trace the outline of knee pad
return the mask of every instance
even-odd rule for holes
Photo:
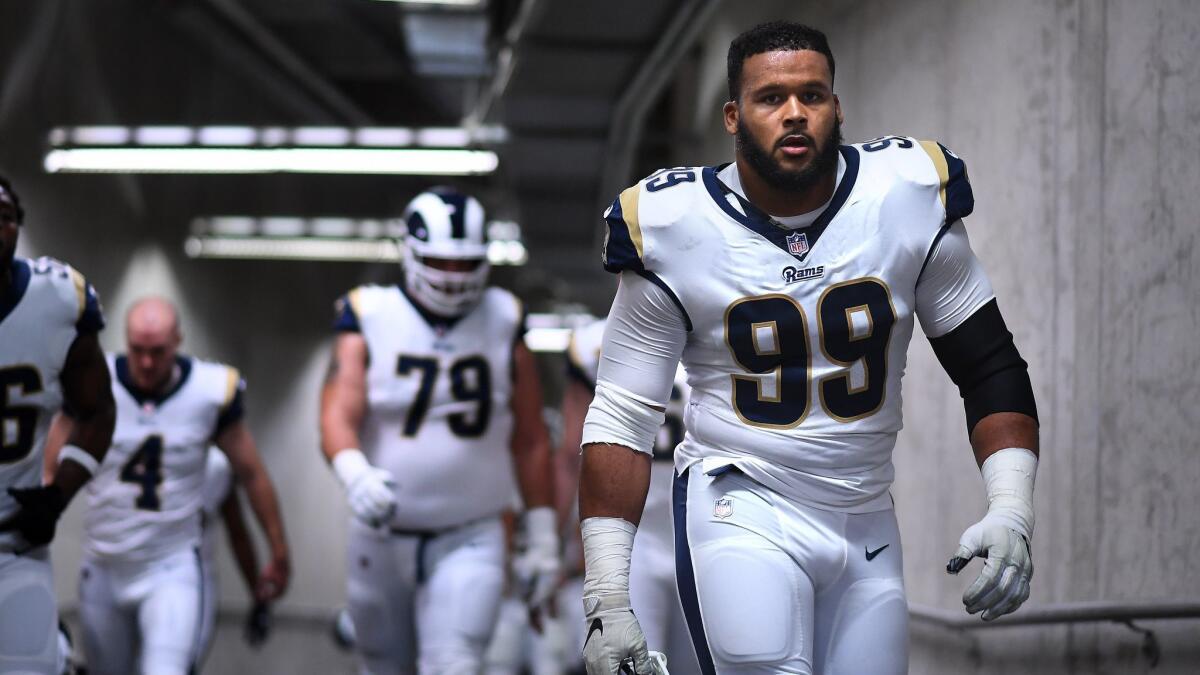
[[[51,664],[57,660],[57,612],[49,563],[33,559],[19,560],[11,560],[0,573],[0,665],[4,665],[7,659],[13,659],[23,662],[34,660]]]

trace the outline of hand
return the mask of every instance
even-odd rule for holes
[[[276,557],[264,567],[258,578],[255,589],[255,598],[258,603],[266,603],[277,599],[283,595],[290,583],[290,558],[285,554]]]
[[[583,652],[587,675],[618,675],[622,673],[635,673],[639,675],[652,675],[665,672],[665,657],[651,658],[643,632],[630,606],[628,594],[584,597],[585,621],[587,632]]]
[[[243,636],[248,645],[256,648],[264,644],[269,637],[272,626],[272,620],[269,603],[260,601],[255,603],[247,617]]]
[[[346,489],[349,506],[356,518],[372,527],[378,527],[391,517],[396,508],[395,485],[394,477],[388,471],[370,465],[365,456],[358,449],[347,449],[338,453],[334,458],[332,464],[336,473]]]
[[[968,612],[972,614],[982,611],[982,619],[989,621],[1016,610],[1029,596],[1033,566],[1028,539],[1008,526],[1003,519],[990,512],[982,520],[968,528],[961,537],[958,549],[947,565],[947,573],[956,574],[963,569],[971,558],[978,556],[985,557],[986,561],[978,577],[963,594],[963,602]]]
[[[48,544],[54,538],[57,522],[66,505],[62,491],[57,485],[50,485],[27,488],[8,488],[8,492],[21,508],[17,512],[0,524],[0,532],[17,531],[32,548]]]
[[[519,540],[518,550],[512,561],[512,567],[519,584],[521,594],[531,611],[536,612],[549,605],[561,579],[561,563],[559,557],[559,543],[556,531],[556,514],[551,507],[535,507],[524,514],[522,531]]]

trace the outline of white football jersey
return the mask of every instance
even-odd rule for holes
[[[789,231],[725,185],[716,167],[663,169],[623,192],[606,213],[609,228],[604,260],[607,270],[639,273],[666,291],[678,305],[689,332],[682,357],[692,391],[685,421],[686,437],[676,454],[677,467],[735,465],[755,480],[793,499],[825,508],[861,512],[890,508],[887,490],[893,479],[891,454],[901,421],[901,382],[913,326],[917,282],[928,255],[946,225],[970,213],[974,203],[963,162],[939,144],[900,136],[840,148],[844,171],[829,205],[810,226]]]
[[[112,378],[117,421],[111,446],[94,478],[87,484],[88,508],[85,523],[85,552],[94,558],[136,562],[154,560],[198,544],[209,446],[220,431],[243,418],[241,391],[245,387],[236,368],[183,356],[178,358],[178,380],[163,396],[148,396],[138,390],[130,378],[125,356],[108,356]]]
[[[513,392],[515,342],[523,337],[522,305],[511,293],[490,286],[477,306],[451,322],[424,312],[408,298],[401,286],[361,286],[340,300],[336,330],[360,332],[366,340],[369,356],[367,379],[368,408],[360,430],[361,449],[373,465],[390,471],[396,480],[397,509],[389,526],[402,530],[426,530],[452,527],[501,512],[509,506],[516,486],[510,449],[514,423],[510,405]]]
[[[79,273],[67,265],[50,258],[31,260],[13,258],[11,287],[0,299],[0,521],[10,517],[19,508],[6,489],[35,487],[42,484],[44,441],[52,418],[64,402],[59,376],[70,348],[79,332],[98,332],[103,326],[103,317],[95,292]],[[14,533],[0,533],[0,551],[8,551],[18,544]]]
[[[669,400],[665,408],[665,419],[657,434],[653,448],[651,482],[638,532],[649,533],[665,542],[673,541],[671,513],[672,505],[672,483],[674,471],[674,451],[684,439],[684,415],[691,393],[682,364],[677,371]],[[569,373],[591,389],[595,388],[606,321],[602,319],[573,331],[567,352]]]

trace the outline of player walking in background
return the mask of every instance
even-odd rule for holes
[[[275,492],[244,419],[243,382],[236,369],[177,353],[182,339],[177,311],[167,300],[151,297],[136,302],[127,314],[127,354],[108,356],[117,408],[117,425],[112,445],[88,491],[85,552],[80,584],[80,618],[89,672],[100,675],[126,675],[133,672],[185,675],[194,668],[200,649],[203,574],[200,554],[203,495],[210,442],[225,452],[268,540],[272,557],[257,578],[257,595],[264,600],[276,598],[286,590],[290,574],[290,560]],[[72,409],[55,424],[77,426]]]
[[[964,396],[968,434],[986,484],[989,507],[985,517],[965,532],[947,570],[957,573],[973,556],[987,556],[982,572],[962,597],[968,611],[990,619],[1013,611],[1028,597],[1038,426],[1030,381],[961,221],[974,207],[964,162],[938,143],[897,136],[841,146],[842,109],[834,90],[834,59],[822,32],[779,21],[740,34],[729,46],[725,128],[736,140],[736,162],[723,167],[663,169],[623,192],[606,213],[605,267],[622,275],[605,334],[596,394],[585,423],[580,505],[586,569],[583,600],[590,631],[584,651],[589,673],[616,673],[621,662],[632,658],[636,672],[650,672],[645,642],[630,605],[630,555],[651,472],[651,450],[681,357],[692,389],[684,441],[676,452],[675,509],[677,572],[683,604],[702,669],[707,673],[906,673],[907,618],[898,530],[888,490],[893,478],[891,454],[901,423],[901,380],[914,321],[918,318],[939,359]]]
[[[105,326],[96,292],[77,271],[48,257],[32,261],[14,256],[24,214],[18,196],[7,179],[0,176],[0,488],[0,623],[0,673],[57,673],[61,669],[57,612],[48,548],[60,516],[73,496],[96,472],[113,434],[114,407],[108,373],[96,334]],[[65,405],[79,421],[65,438],[53,479],[43,486],[43,447],[53,415]]]
[[[333,359],[321,400],[322,449],[344,487],[353,516],[348,557],[348,606],[364,671],[378,675],[418,672],[445,675],[477,673],[497,616],[505,574],[504,534],[500,518],[518,485],[524,505],[522,540],[526,545],[513,562],[531,607],[544,606],[553,592],[559,572],[550,451],[541,414],[542,400],[535,360],[523,341],[523,316],[519,301],[506,291],[486,286],[488,270],[484,213],[479,201],[450,189],[436,189],[418,195],[406,209],[407,232],[403,282],[396,286],[360,286],[339,301]]]
[[[629,584],[632,609],[641,621],[648,647],[669,655],[671,675],[687,675],[700,672],[688,636],[675,578],[674,549],[671,508],[671,489],[674,466],[674,451],[684,437],[684,415],[690,391],[681,367],[677,372],[664,413],[664,422],[654,438],[650,480],[639,529],[634,540]],[[568,430],[558,456],[560,466],[559,501],[574,540],[578,538],[577,490],[581,455],[579,450],[585,416],[594,394],[606,321],[599,320],[574,331],[567,352],[568,382],[563,401],[564,428]],[[561,607],[577,620],[569,623],[576,638],[573,654],[577,657],[582,651],[588,627],[583,621],[579,600],[582,579],[576,584],[568,583]],[[583,552],[576,547],[580,559]]]

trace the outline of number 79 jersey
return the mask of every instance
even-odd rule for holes
[[[359,286],[340,300],[335,330],[361,333],[368,348],[367,410],[359,432],[362,449],[373,465],[390,471],[396,480],[397,507],[390,527],[405,530],[438,530],[496,514],[510,505],[515,488],[510,445],[514,426],[511,404],[514,373],[513,352],[516,341],[523,337],[523,314],[520,302],[509,292],[490,286],[475,307],[451,323],[422,311],[400,286]]]
[[[891,507],[886,493],[894,477],[891,454],[901,423],[901,382],[914,323],[918,279],[930,251],[946,225],[970,213],[973,201],[963,162],[937,143],[893,136],[864,144],[840,147],[842,174],[830,203],[810,226],[789,231],[725,185],[717,167],[662,170],[623,192],[606,214],[605,269],[639,273],[667,292],[680,309],[689,330],[682,357],[693,392],[685,420],[686,436],[675,458],[678,470],[700,461],[706,469],[731,462],[756,481],[794,500],[827,509],[864,513]]]
[[[116,424],[111,445],[95,477],[87,484],[88,506],[85,522],[85,551],[91,558],[135,562],[148,561],[199,545],[208,449],[217,434],[243,417],[242,392],[244,385],[236,368],[183,356],[177,358],[178,381],[167,393],[155,397],[139,392],[130,379],[125,356],[108,356],[116,410]]]

